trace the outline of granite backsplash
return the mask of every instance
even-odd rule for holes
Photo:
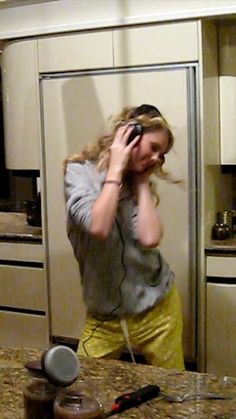
[[[7,241],[23,241],[42,242],[42,227],[37,227],[31,226],[27,224],[26,214],[21,212],[17,213],[18,212],[0,212],[0,240],[2,241],[6,240]]]

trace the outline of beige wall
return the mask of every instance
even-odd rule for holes
[[[144,22],[143,23],[182,19],[196,18],[206,16],[212,16],[227,15],[236,13],[236,4],[235,0],[129,0],[56,0],[43,3],[27,5],[19,0],[19,7],[0,8],[0,39],[4,39],[44,33],[56,33],[56,32],[86,29],[97,27],[108,27],[120,25],[129,25]]]

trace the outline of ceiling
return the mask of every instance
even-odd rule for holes
[[[30,5],[35,4],[49,2],[54,0],[0,0],[0,9],[14,7]]]

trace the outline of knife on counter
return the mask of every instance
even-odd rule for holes
[[[115,399],[110,411],[106,412],[105,411],[104,418],[109,417],[118,413],[120,413],[132,407],[136,407],[160,395],[160,387],[156,385],[148,385],[144,387],[137,390],[133,392],[127,393],[125,393]]]
[[[180,403],[189,401],[194,400],[228,400],[233,399],[233,395],[223,395],[212,393],[200,393],[192,394],[188,393],[183,396],[162,393],[159,386],[155,385],[148,385],[133,392],[123,394],[115,399],[110,411],[104,413],[105,418],[122,412],[130,408],[138,406],[154,398],[158,397],[172,403]]]

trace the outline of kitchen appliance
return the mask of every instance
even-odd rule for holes
[[[49,280],[51,303],[51,328],[53,336],[76,338],[80,336],[85,315],[78,269],[66,232],[66,218],[63,183],[63,170],[62,163],[67,156],[77,153],[88,143],[93,141],[106,129],[109,116],[119,113],[124,106],[133,106],[148,103],[156,106],[170,123],[176,139],[173,149],[167,154],[164,168],[174,181],[158,180],[158,192],[160,196],[159,209],[164,227],[164,236],[161,243],[160,249],[176,276],[176,283],[181,296],[184,318],[184,342],[185,360],[196,361],[196,296],[198,241],[197,237],[198,231],[197,221],[198,195],[200,191],[198,180],[200,163],[196,160],[199,146],[196,101],[196,64],[177,64],[162,66],[155,65],[118,69],[80,71],[71,73],[40,73],[41,112],[43,120],[43,151],[45,159],[45,187],[47,191],[47,197],[45,213],[47,214],[47,241],[49,256]],[[61,316],[62,306],[66,308]]]

